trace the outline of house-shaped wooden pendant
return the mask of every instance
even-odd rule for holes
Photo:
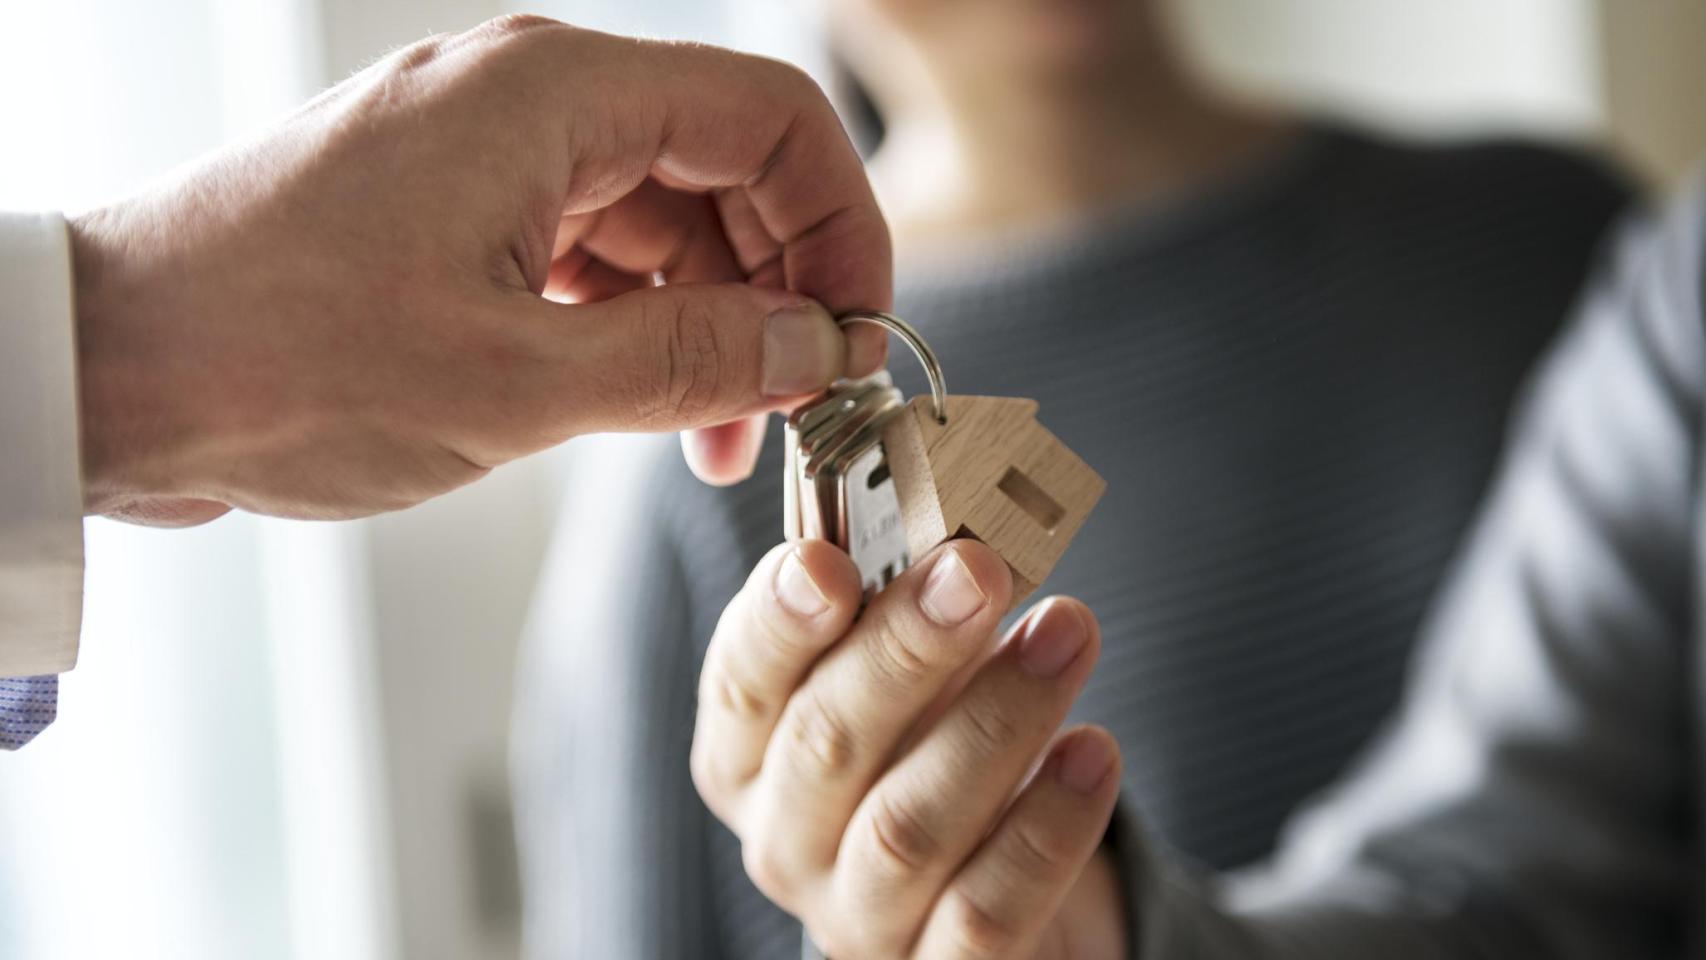
[[[1088,465],[1036,421],[1037,403],[1030,399],[948,395],[945,425],[938,422],[926,397],[915,398],[883,427],[882,441],[901,509],[910,556],[918,558],[946,539],[970,536],[990,546],[1006,560],[1013,573],[1015,606],[1044,581],[1105,490],[1105,483]]]

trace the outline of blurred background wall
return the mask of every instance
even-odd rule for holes
[[[96,957],[502,958],[516,956],[517,895],[504,780],[513,652],[566,473],[561,452],[499,471],[482,483],[414,511],[358,524],[314,527],[233,516],[201,530],[167,534],[90,521],[87,623],[82,666],[65,681],[61,721],[24,754],[0,758],[0,956],[37,960]],[[248,131],[394,46],[517,8],[616,30],[712,40],[822,65],[810,2],[784,0],[416,0],[6,0],[0,4],[0,207],[79,209],[122,194],[195,154]],[[1690,0],[1431,0],[1175,0],[1182,28],[1206,70],[1253,95],[1303,102],[1412,136],[1517,130],[1541,136],[1608,140],[1654,184],[1674,183],[1706,147],[1706,7]],[[631,440],[576,444],[579,464],[621,454]],[[597,481],[585,480],[573,495],[598,497]]]

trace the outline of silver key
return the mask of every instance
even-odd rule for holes
[[[862,380],[839,383],[821,397],[796,410],[787,418],[784,526],[788,539],[815,538],[830,541],[848,552],[859,571],[867,601],[907,568],[910,561],[902,513],[881,440],[884,425],[905,407],[904,399],[885,371]],[[940,418],[945,394],[940,368],[928,347],[910,326],[887,314],[859,313],[842,318],[841,322],[872,322],[901,335],[925,364]]]

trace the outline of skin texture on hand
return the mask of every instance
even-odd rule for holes
[[[693,781],[710,809],[740,837],[746,871],[764,894],[800,919],[813,939],[832,960],[987,958],[1010,960],[1089,960],[1124,957],[1124,924],[1117,876],[1100,849],[1120,783],[1118,749],[1106,730],[1059,727],[1096,660],[1100,640],[1093,615],[1079,602],[1055,597],[1035,606],[1004,640],[993,636],[1013,585],[1005,562],[973,540],[947,543],[896,580],[859,613],[860,579],[848,556],[822,541],[806,541],[772,550],[725,612],[712,639],[701,678],[692,754]]]
[[[529,17],[511,17],[405,48],[321,96],[263,137],[216,154],[151,192],[73,220],[85,500],[89,511],[162,524],[201,522],[231,507],[290,517],[343,518],[402,508],[474,480],[495,466],[587,432],[717,428],[688,443],[700,472],[724,482],[750,471],[756,416],[880,364],[883,346],[872,330],[841,335],[830,315],[890,303],[890,239],[856,156],[819,89],[793,67],[705,47],[629,40]]]

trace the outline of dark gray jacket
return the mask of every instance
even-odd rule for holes
[[[1272,866],[1233,879],[1192,879],[1144,842],[1140,814],[1127,809],[1119,828],[1141,957],[1283,958],[1702,957],[1699,828],[1706,723],[1706,626],[1703,622],[1702,407],[1706,400],[1706,201],[1698,191],[1661,220],[1631,230],[1540,375],[1520,420],[1498,486],[1420,645],[1405,706],[1388,734],[1345,781],[1295,822]]]

